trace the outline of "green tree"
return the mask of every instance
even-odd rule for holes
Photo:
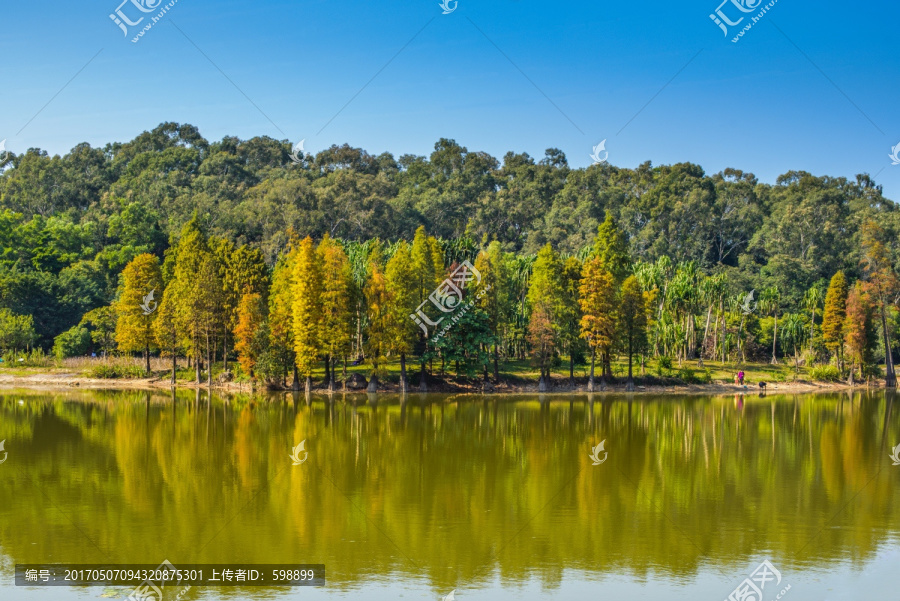
[[[504,257],[499,241],[493,241],[486,250],[479,253],[474,266],[482,276],[481,288],[482,292],[479,301],[479,306],[487,316],[490,330],[494,333],[493,355],[493,376],[495,381],[499,381],[499,351],[500,341],[507,328],[512,308],[510,300],[510,280],[508,264]]]
[[[150,375],[150,349],[156,342],[153,326],[157,316],[156,311],[158,307],[157,295],[162,296],[162,278],[159,260],[155,255],[145,253],[138,256],[127,264],[121,275],[121,285],[119,297],[116,303],[116,311],[118,318],[116,325],[116,339],[120,352],[142,352],[145,360],[145,371]]]
[[[633,357],[635,353],[641,351],[646,343],[646,336],[647,318],[644,294],[636,277],[632,275],[623,282],[619,301],[620,327],[621,335],[624,340],[628,356],[628,378],[626,386],[627,391],[634,391],[633,370]]]
[[[36,338],[32,316],[28,315],[18,315],[7,309],[0,309],[0,349],[11,353],[15,356],[20,350],[24,350],[30,347]]]
[[[800,314],[794,313],[784,315],[782,327],[782,341],[785,349],[792,349],[795,363],[795,372],[799,373],[801,349],[809,334],[803,319]]]
[[[774,321],[771,364],[777,364],[777,357],[776,353],[778,334],[778,316],[780,309],[780,304],[781,300],[779,290],[777,286],[773,286],[766,289],[761,293],[759,303],[759,310],[764,314],[774,316]]]
[[[368,357],[372,363],[372,371],[369,384],[368,392],[377,392],[379,363],[391,346],[392,331],[391,298],[383,265],[383,252],[380,242],[376,242],[371,249],[368,260],[367,279],[364,290],[366,302],[367,330],[366,348]]]
[[[115,349],[116,343],[115,339],[117,316],[114,307],[109,306],[97,308],[86,313],[79,324],[87,327],[90,331],[92,341],[105,357]]]
[[[625,233],[620,229],[611,214],[607,212],[605,219],[600,225],[594,242],[593,255],[598,258],[604,269],[612,273],[617,283],[621,283],[631,272],[632,262]]]

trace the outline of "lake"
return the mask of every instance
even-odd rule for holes
[[[0,599],[68,599],[127,598],[133,587],[15,587],[15,563],[150,564],[276,563],[325,564],[327,584],[318,588],[193,587],[183,599],[440,599],[453,591],[458,600],[619,599],[726,600],[736,589],[760,586],[763,600],[827,601],[896,598],[900,575],[900,466],[892,465],[891,452],[900,442],[900,404],[892,392],[747,396],[469,395],[339,395],[307,399],[300,395],[210,397],[205,391],[0,391],[0,435],[7,457],[0,466]]]

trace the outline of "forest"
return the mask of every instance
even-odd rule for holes
[[[607,164],[571,169],[563,152],[550,148],[541,159],[509,151],[501,160],[441,138],[430,156],[372,154],[346,145],[292,158],[290,142],[261,137],[208,142],[192,125],[165,123],[128,141],[97,148],[81,143],[63,157],[37,149],[6,156],[0,175],[0,346],[8,363],[26,351],[68,357],[92,354],[143,354],[189,360],[197,381],[212,381],[211,364],[272,385],[307,380],[324,367],[326,387],[342,379],[348,362],[368,364],[375,383],[387,362],[401,362],[401,386],[419,385],[445,370],[471,377],[497,378],[500,362],[528,358],[540,370],[542,385],[553,367],[590,363],[593,387],[595,364],[601,387],[614,377],[609,364],[619,356],[641,367],[649,356],[664,364],[711,361],[765,361],[814,368],[826,379],[883,377],[894,386],[895,329],[900,326],[896,206],[867,174],[851,180],[788,170],[771,186],[736,168],[708,176],[700,166],[687,163],[626,169]],[[461,267],[478,276],[452,300],[471,307],[456,313],[444,336],[430,336],[412,317]]]

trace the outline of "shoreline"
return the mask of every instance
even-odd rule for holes
[[[270,388],[263,386],[252,386],[248,383],[215,383],[209,388],[207,384],[181,381],[173,385],[168,376],[133,379],[107,379],[91,378],[70,373],[18,375],[0,373],[0,388],[44,388],[55,389],[66,388],[139,390],[182,389],[209,389],[223,393],[261,394],[283,392],[305,392],[302,387],[297,391],[289,387]],[[599,382],[595,381],[595,394],[669,395],[673,396],[691,394],[740,395],[829,392],[884,389],[883,382],[849,384],[845,382],[835,383],[798,380],[794,382],[770,382],[764,390],[754,384],[737,385],[721,381],[688,384],[671,382],[636,386],[633,392],[626,391],[624,383],[609,384],[604,391],[599,389]],[[488,395],[517,394],[539,394],[543,395],[588,394],[587,383],[577,380],[574,389],[567,378],[554,380],[550,389],[544,392],[538,391],[538,382],[502,382],[485,386],[481,382],[465,385],[443,381],[435,383],[424,393],[412,385],[406,394],[457,394],[463,393]],[[399,385],[382,381],[379,385],[377,394],[400,394]],[[330,394],[367,394],[367,390],[336,387]],[[319,383],[310,392],[316,395],[329,395],[330,391]]]

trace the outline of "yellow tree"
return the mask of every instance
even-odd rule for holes
[[[428,236],[423,225],[416,230],[410,252],[415,276],[416,300],[416,308],[427,300],[429,296],[443,280],[445,276],[444,260],[440,245],[436,238]],[[425,353],[422,353],[419,390],[423,392],[427,390]],[[419,340],[420,347],[425,347],[425,335],[422,331]]]
[[[368,325],[366,345],[368,358],[372,361],[373,369],[368,388],[368,392],[376,392],[378,383],[378,367],[380,359],[384,357],[391,344],[392,331],[390,306],[391,300],[383,267],[383,253],[380,242],[375,241],[369,255],[367,273],[367,279],[364,289],[364,295],[366,300]]]
[[[289,368],[293,370],[293,390],[299,390],[299,379],[296,363],[294,359],[293,312],[292,302],[293,294],[294,266],[297,260],[299,241],[292,239],[287,253],[280,258],[274,269],[271,288],[269,292],[269,343],[274,360],[281,368],[281,380],[282,386],[286,384],[287,373]]]
[[[826,348],[836,356],[839,369],[843,370],[843,351],[844,337],[843,330],[846,314],[846,304],[848,293],[848,286],[843,271],[838,271],[831,279],[826,295],[822,323],[823,340]]]
[[[850,365],[849,384],[854,384],[854,367],[858,367],[861,379],[864,375],[866,366],[872,363],[872,350],[875,344],[875,330],[873,321],[874,309],[869,295],[860,281],[849,292],[846,304],[846,316],[843,330],[844,334],[844,341]]]
[[[392,258],[388,261],[385,271],[386,286],[389,298],[389,324],[388,344],[390,350],[399,354],[401,370],[400,379],[400,390],[405,393],[408,388],[406,368],[406,355],[412,352],[421,331],[410,316],[416,311],[419,291],[416,274],[409,247],[405,241],[401,241]]]
[[[305,389],[308,394],[312,387],[312,371],[320,353],[322,309],[321,304],[322,278],[315,246],[311,237],[308,236],[299,243],[296,260],[293,266],[293,283],[292,287],[293,297],[293,343],[295,354],[295,362],[300,376],[305,378]]]
[[[596,355],[606,356],[610,353],[615,337],[616,330],[614,277],[612,273],[604,268],[601,259],[594,257],[585,262],[579,289],[579,300],[582,312],[580,321],[581,337],[586,340],[591,351],[591,365],[588,391],[594,391],[594,375]],[[606,376],[605,370],[601,377],[601,389],[606,389]]]
[[[228,337],[229,329],[236,327],[238,316],[238,306],[244,295],[250,293],[258,293],[263,300],[268,287],[268,272],[262,252],[257,248],[244,245],[235,249],[228,242],[219,244],[218,259],[224,294],[225,317],[223,330],[224,338],[223,343],[224,349],[223,353],[224,369],[227,370],[228,352]]]
[[[121,276],[120,294],[115,306],[118,317],[116,325],[116,339],[120,352],[143,352],[146,372],[150,374],[150,349],[156,342],[153,330],[153,326],[157,316],[158,298],[162,296],[162,279],[159,259],[154,255],[145,253],[138,256],[125,266]]]
[[[334,370],[336,357],[345,357],[349,351],[353,333],[353,325],[351,305],[352,299],[352,277],[350,261],[343,248],[326,233],[317,249],[318,258],[321,269],[321,321],[320,344],[325,356],[326,379],[329,390],[333,390],[335,381]]]

